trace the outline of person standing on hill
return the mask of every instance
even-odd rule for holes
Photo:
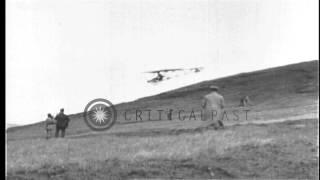
[[[252,104],[249,98],[249,96],[245,96],[240,99],[240,103],[239,106],[242,107],[251,106]]]
[[[65,135],[65,131],[68,126],[69,122],[69,120],[70,120],[68,116],[64,114],[64,109],[62,109],[64,108],[60,109],[60,112],[55,118],[57,122],[56,124],[56,128],[55,137],[58,137],[59,135],[60,130],[61,132],[61,137],[64,137]]]
[[[52,115],[49,113],[47,119],[45,120],[46,132],[46,139],[48,139],[52,137],[53,124],[54,126],[56,123],[56,122]]]
[[[222,122],[222,117],[224,106],[224,100],[223,96],[218,93],[219,88],[216,86],[211,85],[212,86],[209,87],[212,92],[204,96],[202,103],[202,108],[203,108],[205,112],[204,115],[205,120],[208,120],[211,116],[213,121],[213,122],[209,124],[209,126],[213,125],[216,129],[217,127],[217,125],[222,128],[224,127],[224,124]]]

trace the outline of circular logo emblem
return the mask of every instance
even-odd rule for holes
[[[87,104],[83,113],[85,122],[92,130],[97,131],[101,131],[106,130],[112,127],[116,120],[117,114],[116,115],[116,110],[112,103],[109,101],[105,99],[100,98],[91,101]]]

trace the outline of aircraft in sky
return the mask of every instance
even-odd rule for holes
[[[202,71],[203,69],[203,67],[196,67],[194,68],[190,68],[186,69],[182,68],[176,69],[165,69],[152,71],[144,72],[147,73],[156,74],[156,77],[153,78],[147,81],[147,83],[156,84],[160,82],[174,78],[179,76],[179,74],[177,73],[175,74],[174,72],[182,72],[184,74],[194,73],[198,73]]]

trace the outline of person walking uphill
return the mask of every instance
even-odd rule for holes
[[[204,120],[213,120],[213,122],[210,122],[209,126],[213,125],[216,129],[218,125],[223,128],[224,126],[224,124],[222,122],[222,115],[224,107],[224,100],[223,96],[218,93],[218,87],[213,85],[209,87],[212,92],[204,96],[202,103],[202,107],[204,110],[205,111],[204,116]]]
[[[68,126],[69,122],[69,120],[70,120],[68,116],[64,114],[64,109],[62,109],[64,108],[60,109],[60,112],[55,118],[57,122],[56,123],[56,130],[55,137],[58,137],[59,135],[60,130],[61,132],[61,137],[64,137],[65,135],[65,131]]]

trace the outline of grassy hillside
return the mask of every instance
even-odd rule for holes
[[[27,139],[8,142],[7,159],[8,179],[20,180],[25,179],[54,179],[58,180],[69,179],[102,179],[151,179],[230,179],[318,179],[319,157],[318,135],[315,130],[318,129],[318,118],[298,121],[263,125],[231,126],[222,131],[209,130],[201,132],[190,131],[185,133],[144,135],[134,136],[130,134],[124,135],[103,135],[70,139],[52,139],[48,141],[43,139]]]
[[[220,92],[225,98],[227,107],[231,109],[239,104],[239,100],[243,95],[248,95],[254,104],[250,109],[250,120],[265,120],[277,118],[281,118],[312,113],[317,113],[317,103],[314,99],[318,99],[319,83],[319,61],[317,60],[258,71],[239,74],[214,80],[202,82],[153,96],[142,98],[132,102],[119,104],[116,107],[118,114],[117,124],[108,133],[116,132],[119,129],[130,131],[130,129],[139,130],[149,128],[167,128],[169,122],[171,128],[183,128],[197,126],[194,122],[165,121],[165,114],[168,109],[173,109],[173,117],[176,121],[178,117],[177,111],[183,109],[186,115],[190,114],[190,111],[194,110],[199,114],[201,98],[209,92],[207,87],[213,84],[221,87]],[[11,128],[8,131],[8,140],[14,139],[44,137],[44,123],[35,124],[21,127]],[[71,119],[70,127],[67,132],[67,135],[73,135],[91,132],[91,130],[86,126],[82,117],[82,113],[70,115]],[[143,113],[142,117],[145,124],[138,127],[123,124],[141,122],[140,120],[136,121],[135,117],[136,109],[143,110],[149,109],[152,110],[151,119],[158,119],[157,110],[164,110],[163,119],[164,120],[150,123],[147,117],[148,113]],[[132,118],[129,121],[124,119],[124,112],[127,112],[127,116]]]
[[[8,130],[7,153],[7,179],[54,179],[58,180],[67,179],[133,179],[138,178],[149,179],[153,178],[168,179],[319,179],[319,143],[318,92],[319,88],[318,61],[313,61],[237,75],[200,83],[157,95],[140,99],[132,102],[117,105],[119,117],[117,124],[108,131],[97,133],[91,131],[85,124],[80,114],[71,115],[72,120],[67,133],[67,138],[44,139],[45,134],[42,123],[21,127],[12,128]],[[212,84],[219,85],[227,103],[227,110],[250,110],[248,119],[235,120],[231,118],[224,121],[226,127],[222,130],[215,130],[209,127],[203,128],[201,120],[191,119],[180,121],[176,114],[177,109],[184,109],[186,116],[193,109],[197,110],[202,96],[208,93],[207,87]],[[149,121],[123,120],[122,112],[132,110],[131,117],[135,114],[134,109],[150,109],[154,110],[174,108],[173,120]],[[244,95],[249,95],[255,105],[245,108],[238,108],[239,98]],[[157,118],[158,114],[154,113],[151,118]]]

